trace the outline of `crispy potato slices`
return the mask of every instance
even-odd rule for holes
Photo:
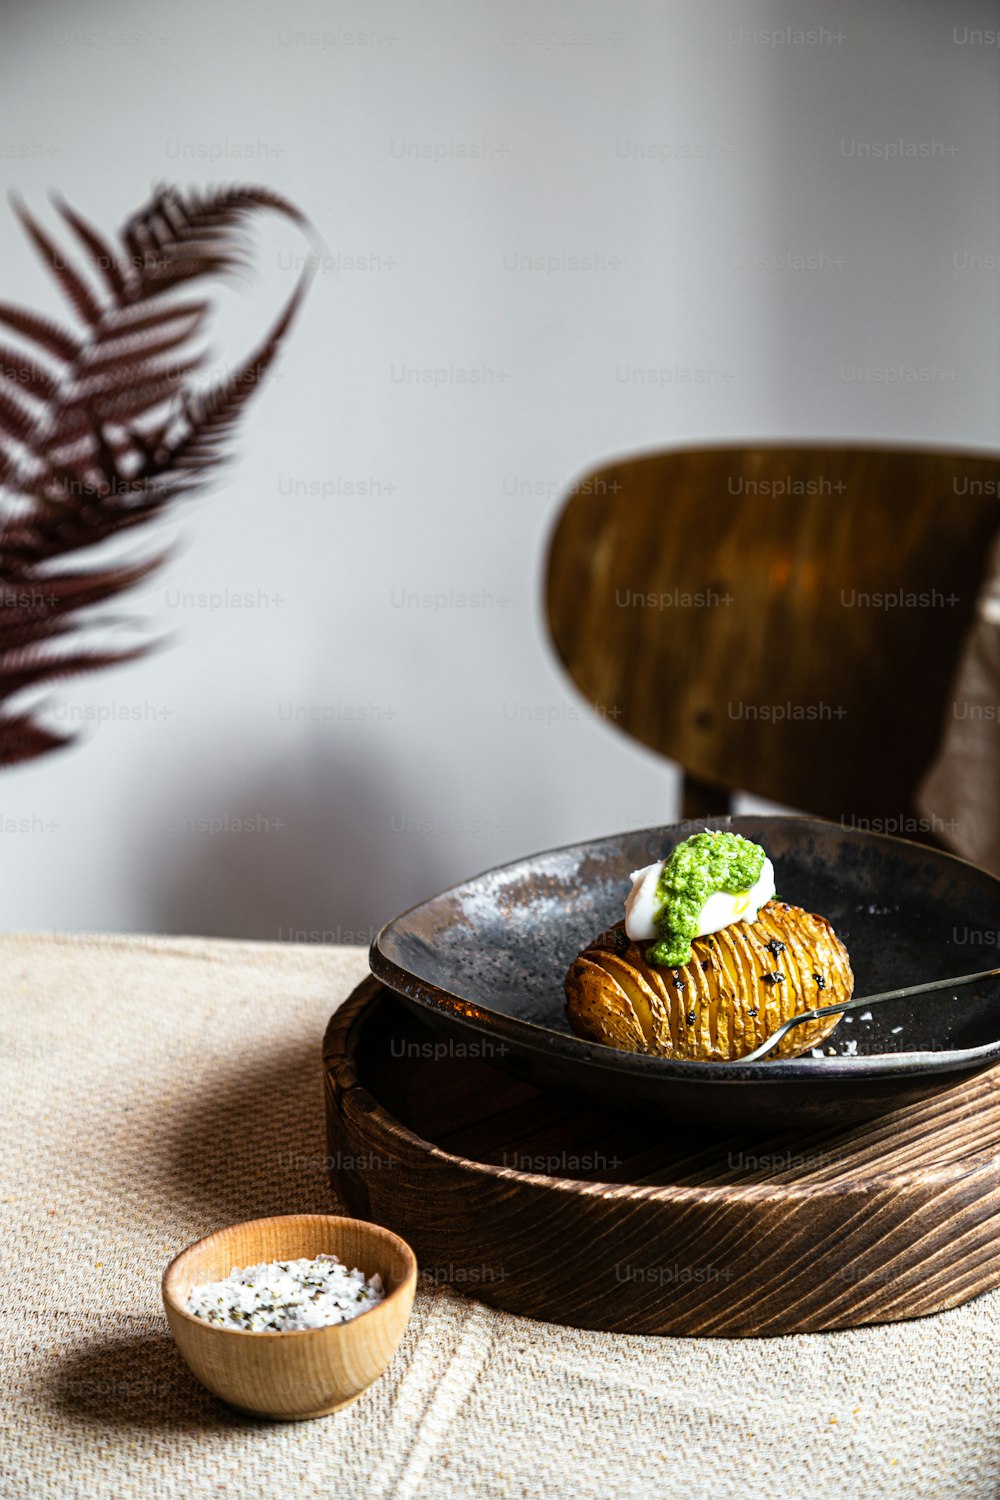
[[[571,965],[565,981],[568,1019],[576,1034],[620,1049],[666,1057],[711,1061],[735,1060],[753,1050],[784,1021],[802,1011],[851,999],[854,982],[847,951],[824,918],[773,900],[763,907],[754,923],[737,922],[712,935],[693,940],[691,961],[676,969],[648,965],[644,955],[648,944],[631,942],[621,922],[595,940]],[[771,1055],[789,1058],[818,1047],[840,1020],[839,1015],[795,1027]]]

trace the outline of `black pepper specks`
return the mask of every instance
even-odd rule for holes
[[[748,1015],[751,1017],[756,1017],[758,1014],[758,1007],[753,1007],[748,1010]]]
[[[764,946],[773,954],[776,959],[784,950],[786,946],[784,942],[774,937]]]
[[[768,973],[763,973],[761,976],[762,981],[770,985],[774,985],[784,981],[785,975],[780,971],[776,970]]]
[[[692,1010],[687,1015],[686,1020],[686,1024],[690,1026],[694,1024],[696,1019],[696,1012]]]
[[[821,974],[815,972],[812,976],[818,988],[821,990],[826,988],[826,978]]]

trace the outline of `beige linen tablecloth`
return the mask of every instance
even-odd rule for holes
[[[327,1018],[367,969],[362,950],[177,940],[2,938],[0,1117],[3,1123],[0,1492],[4,1497],[248,1497],[572,1497],[743,1500],[753,1497],[981,1497],[997,1495],[1000,1452],[1000,1294],[932,1319],[836,1334],[757,1341],[673,1340],[579,1332],[501,1314],[444,1289],[421,1289],[403,1345],[385,1377],[346,1412],[319,1421],[275,1426],[238,1416],[201,1389],[178,1357],[162,1315],[158,1282],[168,1257],[196,1236],[243,1217],[334,1208],[325,1173],[320,1048]]]

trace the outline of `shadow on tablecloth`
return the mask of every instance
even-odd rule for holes
[[[207,1430],[227,1431],[237,1428],[270,1428],[273,1424],[236,1413],[203,1388],[186,1367],[171,1336],[156,1329],[137,1335],[134,1326],[121,1334],[94,1342],[65,1355],[54,1371],[46,1392],[50,1403],[59,1411],[61,1418],[88,1428],[95,1426],[119,1433],[130,1430],[151,1430],[203,1432]]]

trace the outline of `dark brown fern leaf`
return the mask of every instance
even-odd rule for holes
[[[5,713],[2,718],[2,759],[1,764],[8,767],[63,747],[72,742],[72,736],[62,735],[41,725],[28,713],[17,714]]]
[[[188,194],[166,185],[129,219],[114,242],[59,199],[56,206],[82,256],[76,263],[22,205],[15,204],[21,222],[76,318],[71,329],[10,304],[0,304],[0,325],[27,347],[0,345],[0,705],[19,692],[53,678],[133,659],[142,649],[90,651],[73,642],[90,609],[146,578],[163,560],[59,570],[58,563],[160,516],[168,505],[208,483],[226,456],[238,421],[279,351],[311,280],[312,260],[254,356],[205,390],[192,387],[191,380],[204,366],[198,342],[211,306],[207,297],[188,292],[192,284],[232,273],[249,262],[249,219],[265,210],[281,214],[311,235],[309,223],[293,204],[264,187],[230,187]],[[35,722],[31,712],[0,709],[0,766],[22,760],[67,742]]]
[[[36,686],[42,682],[79,675],[110,666],[123,664],[136,659],[148,649],[140,646],[117,651],[77,651],[73,652],[11,651],[5,661],[0,682],[0,702],[29,687]]]
[[[243,367],[212,388],[185,401],[184,408],[185,425],[180,435],[168,442],[164,440],[152,456],[150,467],[141,471],[145,482],[159,482],[172,491],[178,480],[199,476],[219,461],[245,406],[259,387],[275,358],[305,294],[307,284],[304,279],[299,284],[265,341]]]
[[[160,555],[149,560],[101,570],[58,573],[47,570],[42,578],[36,579],[22,575],[17,584],[7,584],[0,591],[0,662],[6,653],[66,634],[77,628],[75,613],[107,600],[145,580],[163,564],[164,556]]]

